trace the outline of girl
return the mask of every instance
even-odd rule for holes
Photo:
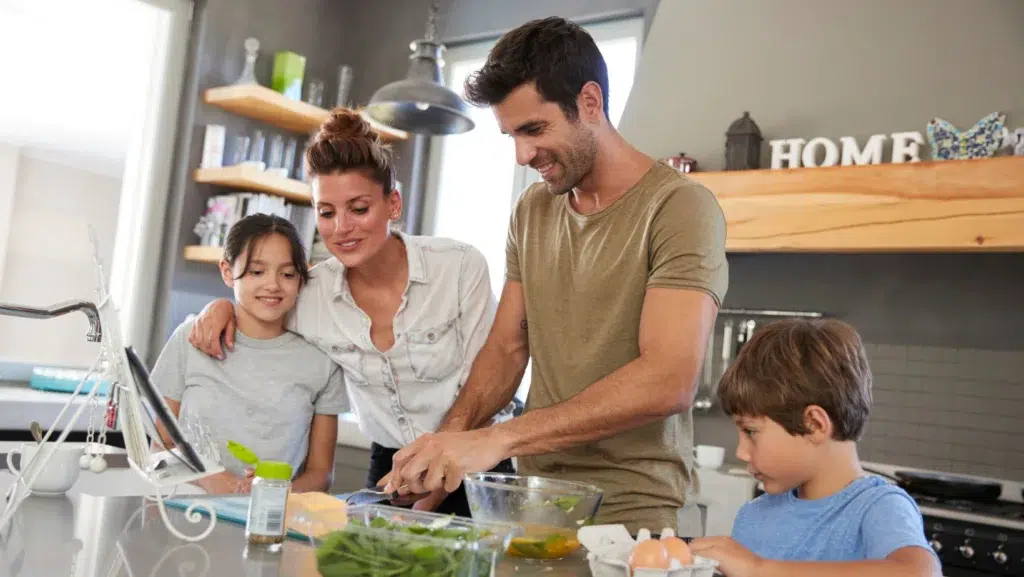
[[[239,220],[229,231],[219,270],[226,285],[234,290],[233,310],[237,332],[231,331],[236,353],[222,363],[196,350],[186,342],[194,321],[186,321],[177,328],[160,355],[152,373],[153,382],[162,391],[171,410],[184,422],[199,421],[210,433],[220,450],[226,471],[197,481],[209,493],[249,492],[251,479],[245,465],[227,453],[225,446],[230,439],[250,447],[261,460],[287,461],[293,467],[293,491],[326,491],[332,482],[337,431],[337,415],[346,409],[340,368],[319,350],[285,328],[287,315],[294,309],[299,289],[309,278],[303,246],[293,225],[283,218],[258,213]],[[161,426],[160,435],[169,447],[169,439]]]
[[[311,177],[318,230],[333,257],[311,270],[311,280],[301,292],[288,326],[324,351],[343,368],[346,384],[362,432],[372,441],[367,486],[374,486],[391,470],[393,453],[425,433],[435,431],[450,408],[488,334],[496,309],[484,256],[474,247],[450,239],[394,233],[391,226],[401,215],[402,199],[395,187],[395,172],[390,154],[369,125],[355,110],[335,109],[305,154],[307,172]],[[226,300],[208,304],[193,328],[188,341],[211,356],[222,357],[221,339],[230,351],[237,313]],[[462,487],[450,495],[437,493],[416,503],[414,507],[469,517],[470,513]],[[511,404],[494,419],[503,421],[511,416]],[[512,473],[511,461],[505,461],[496,470]]]

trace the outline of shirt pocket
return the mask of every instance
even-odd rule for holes
[[[342,369],[344,378],[346,382],[355,386],[367,386],[369,383],[364,371],[365,365],[364,353],[354,344],[347,345],[336,345],[331,347],[331,356]]]
[[[415,331],[409,331],[406,336],[409,361],[415,378],[420,381],[431,382],[437,382],[444,379],[461,367],[463,357],[461,344],[456,325],[458,319],[455,318],[431,328]]]

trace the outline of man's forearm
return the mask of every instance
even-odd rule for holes
[[[526,456],[558,451],[574,446],[607,438],[627,430],[634,429],[684,411],[691,405],[698,361],[677,364],[660,363],[642,356],[587,387],[571,399],[550,407],[530,411],[519,417],[493,427],[492,435],[506,447],[506,457]]]
[[[504,350],[499,345],[488,343],[482,347],[474,361],[469,377],[438,430],[440,432],[455,432],[476,429],[485,424],[512,400],[524,374],[530,355],[525,348]]]

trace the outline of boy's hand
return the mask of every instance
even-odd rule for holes
[[[694,554],[717,561],[719,565],[718,570],[727,577],[757,577],[763,560],[759,557],[729,537],[708,537],[693,539],[688,546]]]

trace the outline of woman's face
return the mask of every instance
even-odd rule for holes
[[[401,195],[396,191],[392,191],[385,198],[381,185],[370,178],[362,171],[348,171],[343,173],[316,176],[312,182],[314,205],[317,215],[317,225],[319,233],[331,253],[348,268],[355,268],[372,259],[378,254],[389,238],[391,221],[398,219],[401,213]]]

